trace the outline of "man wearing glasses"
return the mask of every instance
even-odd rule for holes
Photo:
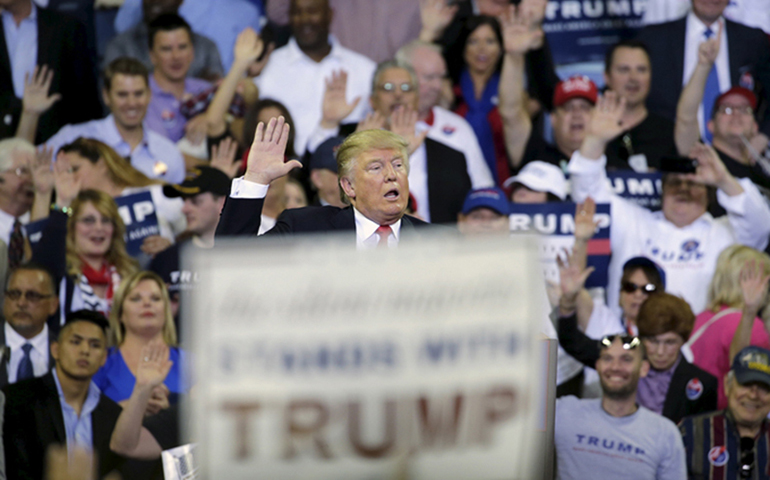
[[[49,344],[55,340],[54,332],[49,331],[47,319],[56,312],[58,307],[58,300],[52,278],[49,272],[42,267],[31,265],[25,265],[12,272],[5,293],[3,308],[4,324],[0,332],[0,342],[4,346],[0,360],[0,387],[20,381],[41,376],[47,373],[54,364],[49,351]]]
[[[384,128],[402,136],[407,140],[410,166],[409,177],[410,194],[414,197],[415,211],[418,217],[431,223],[455,223],[460,212],[466,195],[473,188],[481,188],[489,185],[488,179],[477,175],[471,176],[465,155],[460,151],[444,143],[428,137],[429,124],[422,122],[418,123],[419,95],[417,76],[412,69],[392,61],[379,63],[373,77],[370,105],[374,112],[357,124],[341,124],[345,109],[341,107],[345,100],[334,93],[335,86],[329,83],[324,100],[324,119],[308,141],[308,151],[312,152],[326,139],[337,134],[345,136],[359,130]]]
[[[766,478],[770,459],[767,453],[770,448],[770,431],[766,417],[770,411],[770,351],[760,347],[750,346],[740,351],[736,356],[726,379],[725,388],[728,399],[728,409],[707,414],[686,418],[679,424],[686,451],[688,478],[709,478],[742,479]]]
[[[557,456],[557,479],[607,478],[672,480],[685,478],[686,470],[682,440],[673,422],[637,404],[637,389],[640,377],[646,376],[651,366],[645,359],[645,349],[639,337],[614,335],[601,339],[600,355],[595,365],[602,388],[601,399],[580,400],[570,395],[557,400],[555,422],[555,444]],[[574,317],[577,306],[575,296],[561,295],[559,313],[562,318]]]

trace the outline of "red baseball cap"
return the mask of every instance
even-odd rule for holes
[[[586,76],[574,76],[563,81],[559,82],[555,90],[553,101],[554,108],[562,106],[568,101],[574,98],[583,98],[595,105],[598,97],[598,89],[595,83]]]
[[[749,103],[753,110],[756,110],[757,106],[757,99],[754,93],[750,90],[743,87],[733,87],[720,95],[716,100],[714,104],[715,108],[721,105],[721,103],[727,96],[735,94],[744,97]]]

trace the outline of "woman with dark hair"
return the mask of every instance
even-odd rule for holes
[[[502,187],[502,182],[508,178],[510,171],[509,162],[505,147],[503,124],[497,105],[500,77],[501,58],[504,52],[502,35],[500,25],[496,18],[487,16],[475,16],[468,19],[464,28],[463,54],[464,66],[454,87],[456,102],[455,112],[464,117],[471,125],[478,139],[484,157],[498,185]]]

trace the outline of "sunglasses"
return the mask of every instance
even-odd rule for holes
[[[657,288],[654,284],[649,283],[644,285],[638,285],[630,281],[622,282],[621,289],[623,292],[631,294],[635,293],[637,290],[641,290],[644,293],[650,294],[656,292]]]
[[[639,337],[628,335],[621,335],[618,334],[614,335],[608,335],[603,337],[600,342],[603,347],[610,347],[615,340],[619,338],[622,341],[624,350],[631,350],[637,348],[641,343]]]
[[[753,438],[745,437],[740,438],[740,465],[739,474],[740,478],[745,479],[752,478],[755,456],[753,451],[755,442]]]

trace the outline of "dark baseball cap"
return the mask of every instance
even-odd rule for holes
[[[736,355],[732,365],[732,370],[738,383],[743,385],[748,383],[755,382],[762,383],[770,387],[770,351],[764,348],[756,346],[750,346],[743,349]]]
[[[623,270],[629,267],[639,266],[640,267],[646,267],[657,270],[660,278],[661,284],[665,290],[666,284],[666,275],[664,269],[656,263],[647,257],[641,256],[636,256],[638,257],[633,257],[625,262],[623,266]]]
[[[165,185],[163,189],[164,195],[170,198],[195,196],[201,193],[209,192],[218,196],[224,196],[229,194],[231,181],[228,176],[220,170],[209,166],[199,166],[188,172],[185,179],[180,185]]]
[[[504,192],[500,188],[493,187],[491,188],[483,188],[471,190],[466,197],[462,209],[462,214],[465,215],[478,208],[488,208],[502,215],[509,215],[509,203]]]
[[[309,161],[309,170],[322,169],[326,169],[338,174],[338,169],[336,155],[338,149],[345,139],[343,136],[334,136],[321,143],[312,155]]]

